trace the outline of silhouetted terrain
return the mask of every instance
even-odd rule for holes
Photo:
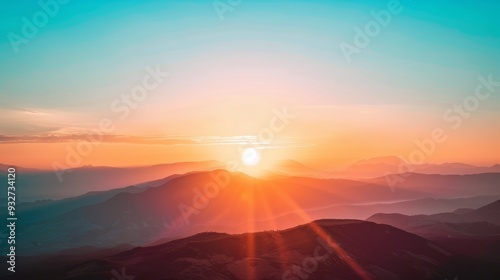
[[[422,215],[410,216],[399,214],[375,214],[366,220],[378,223],[387,224],[410,231],[414,231],[418,229],[422,230],[427,227],[442,223],[446,224],[457,223],[466,223],[479,225],[483,225],[483,230],[486,224],[492,224],[490,229],[500,228],[500,200],[499,200],[475,210],[467,211],[460,213],[461,212],[445,213],[441,213],[430,215]],[[468,230],[464,227],[464,231]]]
[[[440,279],[498,279],[500,275],[499,269],[491,264],[479,262],[470,258],[458,256],[422,238],[390,226],[355,220],[322,220],[280,231],[249,233],[234,235],[219,233],[203,233],[151,247],[137,248],[120,253],[81,262],[75,261],[68,261],[62,266],[52,268],[32,266],[28,269],[23,269],[18,277],[35,277],[39,279],[112,279],[112,270],[141,279],[181,279],[185,280],[198,279],[294,279],[300,274],[312,279],[403,279],[407,280]]]
[[[162,238],[176,238],[213,230],[232,233],[240,233],[258,230],[283,229],[316,219],[327,218],[365,218],[377,212],[399,211],[403,213],[413,214],[420,209],[427,209],[420,213],[435,213],[442,209],[453,211],[462,207],[476,207],[491,202],[492,197],[472,198],[436,204],[436,200],[421,200],[393,204],[351,205],[345,204],[368,203],[380,201],[395,201],[433,196],[431,189],[422,190],[412,181],[393,192],[390,188],[384,185],[348,180],[293,177],[264,180],[251,177],[242,173],[231,173],[220,170],[213,172],[198,172],[165,178],[158,187],[140,187],[88,194],[84,196],[46,203],[23,204],[30,207],[20,207],[21,224],[18,234],[20,242],[18,249],[19,254],[38,254],[85,246],[112,247],[125,243],[140,246]],[[425,182],[430,183],[437,179],[439,183],[436,189],[441,192],[440,184],[457,195],[469,192],[466,184],[455,175],[444,176],[422,175]],[[499,194],[494,180],[499,174],[476,174],[471,178],[484,183],[473,185],[477,194]],[[25,221],[34,221],[30,225]]]
[[[422,192],[419,188],[402,187],[393,193],[387,186],[347,180],[321,179],[298,177],[266,180],[254,178],[241,173],[230,173],[221,170],[214,172],[198,172],[175,177],[162,185],[138,192],[120,192],[108,199],[98,203],[86,205],[90,197],[85,196],[61,205],[47,205],[48,211],[35,207],[36,217],[48,212],[48,219],[24,226],[18,231],[18,236],[21,241],[18,250],[19,254],[37,254],[84,246],[111,247],[126,243],[138,246],[147,244],[161,238],[171,238],[190,235],[204,231],[213,230],[234,233],[241,233],[255,230],[282,229],[320,218],[342,217],[327,209],[333,205],[409,199],[427,196],[431,192]],[[436,177],[449,189],[458,194],[462,193],[465,185],[450,174],[450,178]],[[483,186],[475,185],[476,193],[492,193],[496,182],[481,179],[492,174],[473,175],[477,181],[484,180]],[[57,215],[57,209],[67,209],[79,203],[85,205]],[[102,197],[110,196],[108,192],[97,194],[102,201]],[[436,176],[426,174],[427,181],[432,181]],[[210,190],[211,194],[205,191],[206,184],[212,184]],[[219,188],[217,184],[224,184]]]
[[[48,199],[60,199],[83,194],[94,191],[102,191],[125,187],[145,182],[164,178],[171,175],[185,173],[195,171],[212,170],[217,168],[221,168],[223,164],[217,161],[203,161],[201,162],[183,162],[148,166],[126,167],[86,166],[60,171],[60,177],[52,170],[40,170],[24,168],[17,168],[17,178],[16,182],[19,187],[17,193],[18,199],[23,202]],[[7,166],[3,165],[6,167],[0,170],[0,180],[5,181]]]
[[[476,166],[468,164],[458,163],[428,164],[409,164],[399,157],[393,156],[386,156],[362,160],[354,163],[342,170],[330,173],[332,177],[338,177],[356,179],[366,179],[384,176],[388,174],[396,174],[408,172],[413,172],[421,174],[461,175],[487,173],[500,173],[500,165],[498,164],[490,166]]]
[[[193,167],[181,165],[167,172],[167,177],[141,182],[128,187],[114,188],[106,186],[107,180],[118,174],[89,166],[75,171],[78,176],[101,175],[78,187],[79,191],[86,189],[104,189],[65,199],[18,203],[17,252],[20,279],[111,279],[124,273],[146,279],[307,279],[361,279],[497,279],[500,265],[500,173],[473,174],[469,175],[399,174],[405,178],[393,188],[387,186],[387,177],[359,180],[319,178],[322,172],[293,161],[283,161],[279,172],[260,179],[238,172],[232,173],[224,170],[202,171],[171,175],[172,170]],[[326,259],[319,261],[309,272],[296,266],[314,254],[318,244],[328,253]],[[163,166],[148,170],[128,169],[128,180],[136,175],[149,177],[159,175]],[[328,236],[337,243],[327,248],[316,238]],[[288,176],[283,170],[292,173],[309,174],[314,177]],[[371,222],[332,219],[367,219]],[[299,226],[314,220],[319,222]]]
[[[172,175],[165,178],[148,182],[137,184],[136,185],[123,188],[119,188],[106,191],[93,191],[80,196],[67,198],[59,200],[39,200],[41,201],[23,203],[19,204],[17,212],[20,218],[19,222],[23,224],[43,221],[52,218],[70,211],[84,206],[96,204],[104,201],[120,193],[137,193],[142,192],[152,187],[156,187],[164,184],[169,181],[183,175]]]
[[[388,224],[429,239],[456,253],[466,255],[485,260],[495,262],[500,264],[500,200],[492,203],[475,210],[460,211],[456,211],[452,213],[442,213],[430,215],[422,215],[410,216],[399,214],[376,214],[366,220],[382,224]]]

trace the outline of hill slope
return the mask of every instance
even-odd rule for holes
[[[239,280],[248,279],[258,280],[297,279],[301,274],[303,279],[401,279],[410,280],[441,279],[497,279],[500,274],[499,269],[487,264],[481,264],[471,259],[458,257],[422,238],[389,226],[354,220],[321,220],[315,222],[276,232],[262,232],[233,235],[218,233],[205,233],[151,247],[137,248],[114,255],[76,264],[67,265],[54,271],[43,271],[43,279],[109,279],[113,277],[112,271],[119,271],[131,277],[153,280],[160,279],[211,279]],[[32,266],[24,277],[42,270]]]

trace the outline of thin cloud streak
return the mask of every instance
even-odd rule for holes
[[[198,137],[152,137],[138,136],[116,135],[106,135],[102,136],[87,134],[74,134],[62,135],[50,134],[48,135],[0,135],[0,144],[29,143],[60,143],[78,141],[98,141],[105,143],[120,143],[131,144],[154,145],[250,145],[255,144],[256,148],[261,149],[269,149],[310,146],[300,143],[283,141],[274,143],[271,145],[258,143],[256,137],[240,136],[216,137],[218,136]]]

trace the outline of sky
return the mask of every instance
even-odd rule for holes
[[[425,155],[425,162],[463,162],[482,165],[499,164],[498,142],[500,135],[500,88],[494,82],[500,80],[500,22],[498,1],[285,1],[66,1],[5,1],[0,4],[0,116],[0,162],[40,168],[50,168],[57,162],[69,167],[88,164],[121,166],[215,159],[223,161],[238,160],[246,146],[258,149],[263,160],[295,159],[311,165],[327,169],[365,158],[386,155],[397,155],[407,159],[420,147],[415,143],[430,138],[436,129],[444,130],[447,138]],[[79,153],[79,161],[68,161],[68,154]],[[342,46],[357,50],[347,56]],[[469,105],[460,113],[456,108],[465,102]],[[476,90],[480,85],[483,100],[475,96]]]

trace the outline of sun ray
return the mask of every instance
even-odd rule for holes
[[[247,219],[247,260],[249,260],[247,263],[247,274],[249,277],[249,279],[256,279],[256,268],[253,264],[256,255],[255,238],[255,212],[254,214],[255,207],[254,194],[254,190],[249,190],[247,200],[248,198]]]
[[[304,221],[309,223],[316,234],[317,234],[327,243],[329,239],[334,243],[331,247],[348,265],[354,272],[364,280],[371,280],[373,279],[368,272],[361,267],[338,243],[332,236],[327,234],[320,226],[313,222],[310,216],[304,211],[291,199],[287,195],[280,191],[276,192],[280,197],[286,203],[291,207],[298,210],[297,212],[301,217]]]
[[[287,270],[286,262],[286,258],[283,251],[285,244],[281,234],[273,234],[273,240],[275,240],[277,244],[278,253],[278,257],[280,261],[280,265],[283,273]],[[263,209],[266,217],[272,217],[275,215],[274,214],[269,206],[270,205],[270,201],[268,200],[269,196],[263,194],[259,200],[260,201],[261,201],[260,205]],[[271,219],[270,222],[272,225],[274,229],[278,230],[279,229],[274,219]],[[264,192],[268,191],[269,190],[264,190]]]

